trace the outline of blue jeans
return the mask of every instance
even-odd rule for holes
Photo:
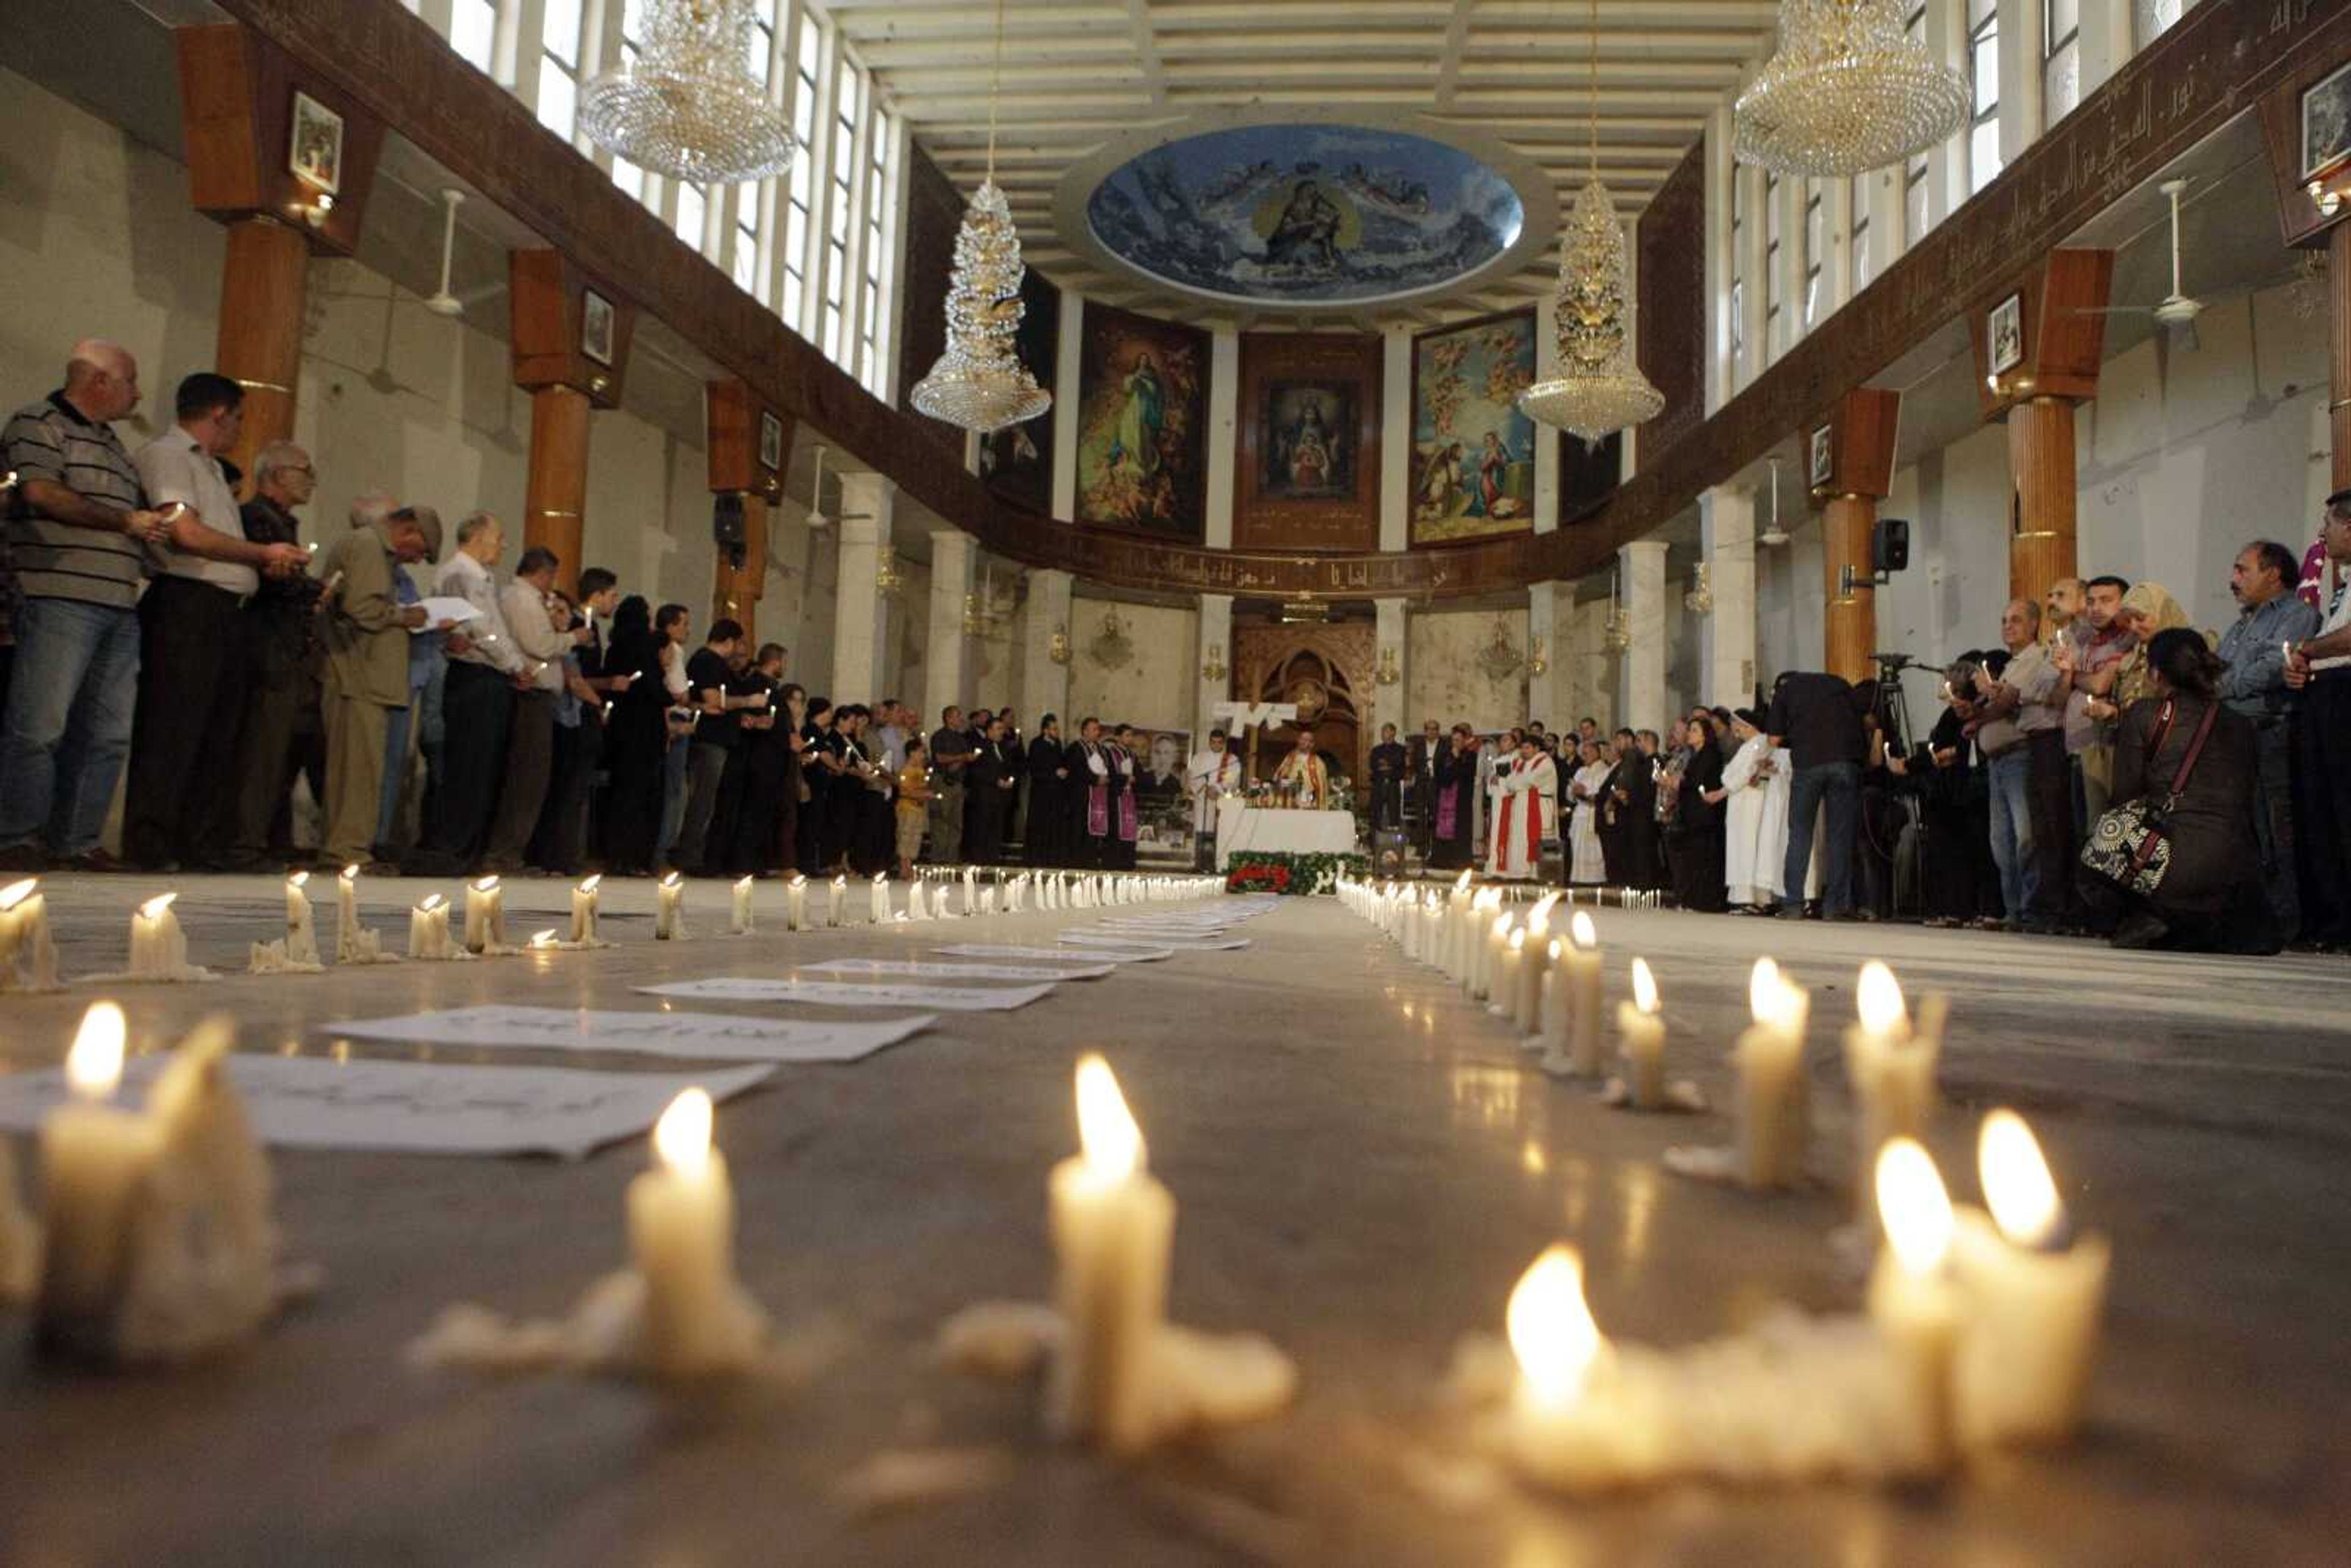
[[[691,741],[685,737],[676,737],[670,741],[663,761],[664,795],[659,832],[654,855],[654,867],[658,869],[669,864],[669,857],[683,832],[687,803],[687,772]]]
[[[2032,859],[2033,841],[2029,795],[2030,747],[2021,743],[1985,763],[1990,785],[1991,824],[1989,843],[1999,872],[2005,915],[2011,921],[2023,921],[2039,881]]]
[[[17,611],[14,626],[17,643],[4,726],[0,724],[0,849],[16,849],[45,841],[49,852],[63,859],[97,849],[131,737],[141,633],[136,611],[49,598],[28,598]]]
[[[1787,903],[1801,904],[1809,869],[1815,819],[1825,799],[1827,841],[1823,857],[1823,911],[1831,915],[1845,914],[1852,909],[1853,852],[1860,806],[1860,768],[1854,762],[1830,762],[1796,769],[1792,779],[1788,845],[1783,871]]]

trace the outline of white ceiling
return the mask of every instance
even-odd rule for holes
[[[1175,134],[1193,117],[1236,110],[1295,110],[1301,119],[1344,120],[1349,112],[1426,115],[1440,138],[1447,126],[1501,141],[1542,168],[1558,187],[1562,217],[1586,172],[1590,7],[1578,0],[1008,0],[996,172],[1021,229],[1026,259],[1056,282],[1101,298],[1155,302],[1174,314],[1215,314],[1220,308],[1152,291],[1128,274],[1104,272],[1053,233],[1053,189],[1065,170],[1102,145],[1156,124]],[[1600,171],[1626,214],[1637,213],[1700,133],[1706,118],[1771,45],[1777,7],[1768,0],[1604,0],[1598,5]],[[993,0],[827,0],[827,6],[924,149],[967,195],[987,164]],[[1512,277],[1454,305],[1465,309],[1499,308],[1548,290],[1557,267],[1555,245]]]

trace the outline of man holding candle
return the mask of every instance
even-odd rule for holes
[[[502,523],[489,512],[474,512],[457,527],[457,550],[438,572],[437,594],[465,600],[475,613],[466,622],[463,649],[451,645],[443,704],[446,747],[440,793],[420,860],[439,871],[461,872],[473,866],[486,843],[497,801],[517,692],[532,687],[530,665],[506,619],[492,572],[504,552]]]
[[[398,867],[374,860],[371,849],[380,820],[390,715],[410,703],[410,634],[426,623],[423,606],[400,604],[394,585],[400,560],[423,559],[426,547],[423,529],[414,513],[392,513],[337,540],[326,559],[327,578],[339,585],[329,596],[321,633],[328,653],[322,703],[328,745],[324,853],[331,864],[359,864],[368,873],[397,874]]]
[[[255,871],[266,865],[272,828],[286,800],[296,761],[296,728],[308,697],[315,695],[316,609],[320,582],[306,571],[266,580],[246,608],[243,706],[231,799],[219,827],[227,848],[227,869]],[[294,510],[308,502],[316,486],[316,472],[308,452],[290,441],[265,444],[256,458],[253,495],[240,508],[245,536],[254,542],[299,544],[299,525]]]

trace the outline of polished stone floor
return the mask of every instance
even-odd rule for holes
[[[2342,1563],[2350,1521],[2351,1042],[2335,1008],[2351,968],[2320,957],[2223,961],[2118,954],[2072,941],[1644,913],[1603,915],[1611,952],[1648,956],[1665,990],[1677,1067],[1719,1092],[1753,955],[1768,946],[1813,993],[1821,1191],[1771,1199],[1686,1184],[1659,1166],[1667,1144],[1724,1137],[1719,1118],[1635,1118],[1533,1071],[1507,1034],[1327,900],[1289,903],[1247,927],[1250,948],[1130,966],[1014,1013],[950,1015],[936,1030],[852,1067],[791,1068],[720,1112],[717,1133],[737,1180],[745,1282],[795,1333],[822,1328],[841,1349],[790,1396],[674,1399],[623,1383],[423,1375],[400,1352],[451,1301],[552,1313],[622,1255],[621,1189],[645,1162],[636,1143],[581,1162],[280,1154],[281,1218],[296,1253],[325,1267],[324,1293],[243,1355],[174,1375],[73,1376],[28,1363],[19,1320],[0,1321],[0,1562],[32,1568],[148,1563],[925,1563],[1762,1564]],[[1926,1490],[1675,1489],[1576,1505],[1514,1494],[1448,1512],[1411,1482],[1460,1443],[1438,1393],[1459,1334],[1499,1326],[1511,1282],[1550,1240],[1583,1247],[1596,1315],[1612,1336],[1678,1344],[1734,1326],[1774,1301],[1845,1309],[1859,1289],[1826,1238],[1841,1219],[1845,1099],[1834,1046],[1861,958],[1954,996],[1938,1157],[1969,1196],[1976,1114],[2007,1103],[2033,1120],[2077,1219],[2114,1240],[2115,1286],[2089,1432],[2071,1452],[2006,1457]],[[960,1381],[926,1357],[933,1329],[967,1301],[1045,1293],[1044,1176],[1073,1145],[1070,1065],[1084,1047],[1109,1052],[1180,1208],[1172,1305],[1187,1323],[1268,1333],[1299,1360],[1301,1398],[1286,1417],[1118,1468],[1042,1443],[1024,1389]],[[120,991],[138,1041],[165,1040],[204,1010],[232,1009],[250,1051],[334,1050],[319,1021],[490,1000],[637,1008],[648,979],[785,972],[795,958],[914,953],[946,940],[1038,943],[1085,914],[655,946],[646,883],[611,888],[606,952]],[[1005,1478],[976,1493],[874,1515],[847,1506],[839,1484],[879,1452],[935,1446],[1008,1457]],[[189,879],[180,903],[199,961],[229,967],[279,919],[275,879]],[[118,968],[135,882],[59,877],[48,884],[68,974]],[[0,1001],[0,1062],[12,1070],[57,1060],[89,992]],[[369,889],[370,915],[388,930],[423,888],[385,881]],[[522,883],[510,930],[563,904],[562,883]],[[694,888],[698,926],[723,925],[724,884]]]

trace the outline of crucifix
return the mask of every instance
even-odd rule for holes
[[[1294,704],[1247,703],[1227,701],[1215,704],[1210,711],[1213,717],[1227,721],[1228,733],[1246,729],[1248,737],[1247,757],[1247,775],[1255,779],[1259,743],[1263,727],[1269,724],[1296,722],[1299,708]]]

